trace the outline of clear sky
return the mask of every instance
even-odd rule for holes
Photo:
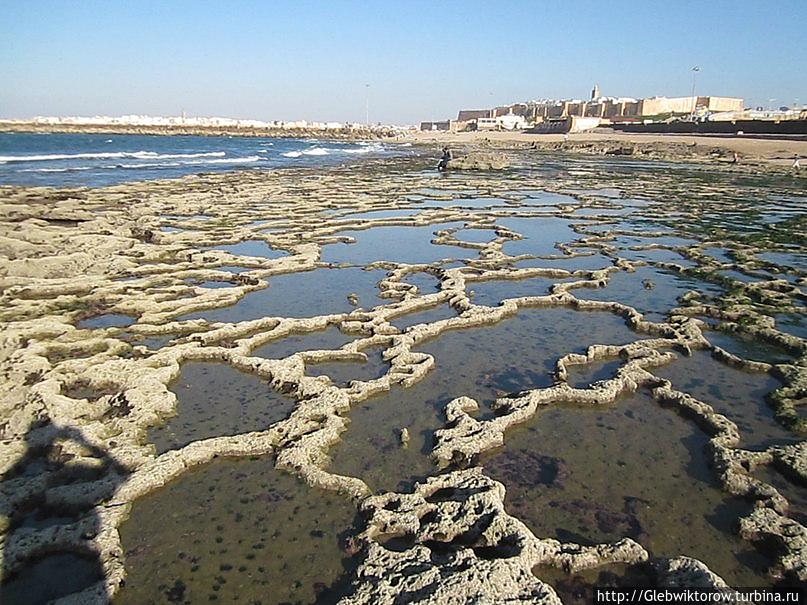
[[[807,104],[807,0],[781,0],[775,3],[757,0],[599,1],[382,1],[136,0],[72,1],[0,0],[0,116],[21,118],[42,115],[140,114],[218,116],[261,119],[365,121],[365,94],[369,97],[370,121],[414,123],[422,119],[455,117],[457,109],[483,107],[537,98],[586,98],[595,82],[604,94],[618,96],[691,95],[691,67],[698,65],[697,93],[744,97],[747,105]]]

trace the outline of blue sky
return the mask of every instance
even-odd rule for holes
[[[459,108],[483,107],[542,97],[586,97],[595,82],[604,94],[620,96],[689,95],[692,65],[700,65],[697,93],[745,97],[747,105],[807,103],[807,0],[768,2],[725,1],[623,2],[618,0],[561,2],[339,1],[165,0],[161,2],[0,0],[0,117],[109,114],[214,115],[262,119],[365,120],[365,95],[369,90],[370,120],[401,123],[454,116]]]

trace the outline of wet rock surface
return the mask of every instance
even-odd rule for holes
[[[513,151],[507,172],[425,172],[422,157],[382,160],[331,169],[216,174],[88,190],[0,187],[0,370],[0,508],[3,593],[16,596],[37,585],[43,599],[64,597],[62,602],[194,602],[213,599],[269,602],[342,600],[348,603],[515,601],[554,603],[574,597],[547,569],[573,577],[618,565],[652,570],[641,577],[653,585],[787,584],[807,581],[803,502],[807,467],[801,406],[805,399],[803,188],[799,179],[703,166]],[[384,245],[391,232],[407,246]]]

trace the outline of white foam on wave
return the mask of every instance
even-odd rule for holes
[[[360,154],[376,152],[380,152],[384,150],[382,145],[379,143],[360,143],[358,148],[343,149],[344,152],[350,154]]]
[[[258,162],[262,160],[261,156],[254,155],[245,157],[237,158],[204,159],[198,160],[179,162],[137,163],[139,164],[123,164],[114,166],[117,168],[134,169],[141,168],[164,167],[174,167],[194,165],[225,164],[237,164]]]
[[[26,169],[21,169],[17,172],[24,173],[58,173],[80,171],[91,170],[97,167],[72,167],[70,168],[48,168]]]
[[[252,163],[263,159],[259,156],[255,155],[239,158],[199,159],[188,161],[137,163],[123,164],[115,164],[99,166],[86,166],[63,168],[36,168],[22,169],[17,172],[53,173],[94,170],[136,169],[159,168],[166,168],[198,165],[221,164],[235,164]]]
[[[50,154],[19,156],[0,156],[0,163],[47,161],[72,160],[79,159],[123,159],[127,158],[142,159],[177,159],[188,158],[219,157],[226,156],[225,152],[212,152],[177,154],[162,154],[150,151],[138,151],[136,152],[105,152],[89,153],[67,154]]]
[[[290,152],[285,152],[281,154],[283,157],[292,158],[297,158],[302,156],[302,152],[296,151],[288,151]]]
[[[325,148],[321,147],[313,147],[302,151],[302,155],[321,156],[329,155],[329,150]]]

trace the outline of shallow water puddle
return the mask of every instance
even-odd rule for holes
[[[561,254],[560,250],[555,247],[555,243],[560,242],[568,243],[581,237],[570,228],[571,222],[563,219],[546,217],[536,217],[534,218],[512,218],[498,219],[497,223],[503,227],[522,235],[524,239],[509,241],[503,245],[503,253],[513,256],[524,254],[543,255]]]
[[[773,445],[792,443],[799,439],[775,420],[773,411],[765,400],[766,395],[783,385],[767,373],[746,371],[729,366],[713,358],[708,351],[694,351],[691,357],[679,355],[677,361],[651,370],[657,376],[668,379],[677,390],[681,390],[706,403],[738,425],[741,435],[740,448],[760,449]]]
[[[454,198],[449,200],[426,200],[420,205],[423,207],[433,207],[446,208],[450,207],[469,208],[481,208],[507,206],[511,205],[506,200],[499,198]]]
[[[323,350],[331,350],[338,349],[354,338],[343,333],[336,326],[332,326],[327,329],[313,332],[295,334],[291,334],[269,342],[253,350],[251,355],[264,358],[281,359],[302,351]]]
[[[520,203],[531,205],[552,206],[574,204],[578,203],[577,199],[571,196],[557,193],[540,190],[518,190],[517,193],[528,196]]]
[[[633,272],[620,271],[610,273],[607,285],[603,288],[583,288],[572,290],[572,294],[581,299],[619,302],[634,307],[652,321],[664,319],[669,311],[678,306],[678,297],[691,290],[695,290],[710,296],[718,296],[721,291],[716,285],[708,284],[683,276],[648,267],[639,267]]]
[[[356,512],[348,500],[331,493],[311,488],[298,479],[275,470],[271,459],[219,460],[189,473],[135,502],[129,519],[120,529],[126,556],[127,580],[115,601],[117,605],[175,602],[180,603],[224,602],[229,603],[296,603],[333,602],[326,590],[346,571],[349,560],[340,549],[340,534],[350,528]]]
[[[434,355],[437,366],[421,381],[409,388],[395,387],[387,394],[373,398],[351,410],[349,416],[351,423],[342,440],[332,451],[331,472],[361,477],[374,490],[393,489],[434,472],[435,468],[429,456],[433,445],[433,432],[445,424],[444,405],[458,396],[470,396],[480,402],[480,416],[489,416],[489,403],[502,395],[530,388],[551,386],[555,360],[569,352],[583,352],[586,346],[597,343],[618,344],[630,342],[639,338],[619,317],[606,313],[584,313],[555,308],[522,310],[514,318],[502,321],[493,326],[451,331],[417,346],[417,350]],[[402,428],[408,428],[411,440],[406,448],[401,445],[399,435]]]
[[[690,246],[698,244],[697,240],[672,235],[666,236],[636,236],[620,235],[615,238],[613,242],[616,245],[625,248],[632,246],[639,246],[651,244],[655,244],[673,247]]]
[[[420,295],[432,293],[440,291],[440,278],[429,273],[423,272],[407,273],[402,280],[404,283],[411,284],[417,287],[417,295]]]
[[[353,237],[356,241],[350,244],[329,244],[322,247],[321,261],[332,263],[346,263],[360,265],[383,260],[401,263],[414,264],[432,263],[439,260],[450,258],[472,258],[477,256],[477,251],[454,246],[440,245],[430,243],[435,237],[434,232],[459,226],[463,223],[446,223],[415,227],[375,227],[365,230],[339,232],[335,235]]]
[[[571,271],[593,271],[609,267],[613,265],[613,260],[599,253],[595,253],[590,255],[570,256],[562,256],[558,258],[550,259],[541,258],[518,261],[513,265],[517,268],[548,268],[561,269]],[[560,250],[555,252],[560,255]]]
[[[83,319],[77,322],[76,327],[80,329],[94,329],[115,327],[120,328],[126,327],[134,324],[137,320],[136,318],[126,315],[114,313],[106,313],[108,314],[97,315]]]
[[[368,219],[371,220],[414,216],[418,214],[423,210],[419,209],[402,208],[400,209],[368,210],[368,211],[353,213],[342,216],[341,219],[360,220]]]
[[[196,440],[261,430],[287,417],[295,405],[294,399],[279,394],[256,376],[242,372],[224,363],[189,362],[183,365],[179,377],[171,388],[177,396],[177,415],[169,419],[163,425],[150,429],[148,440],[155,444],[158,453],[182,447]]]
[[[756,255],[761,260],[773,263],[780,266],[787,267],[792,267],[803,271],[807,271],[807,254],[790,253],[782,252],[763,252]]]
[[[361,351],[368,357],[367,361],[330,361],[318,363],[309,362],[306,366],[306,374],[313,376],[328,376],[333,384],[342,387],[348,386],[351,381],[369,381],[379,378],[387,373],[390,365],[383,357],[384,346],[367,347]]]
[[[769,343],[734,333],[730,334],[722,331],[712,330],[703,333],[712,345],[717,346],[741,358],[774,364],[781,363],[792,363],[793,357],[784,350]]]
[[[266,241],[260,240],[246,240],[233,244],[216,246],[208,249],[223,251],[236,255],[274,259],[280,258],[289,254],[287,251],[274,248],[269,245]]]
[[[711,257],[717,261],[721,263],[730,263],[734,261],[730,255],[731,250],[722,248],[714,247],[706,247],[699,250],[704,254]]]
[[[796,313],[784,313],[782,314],[777,314],[773,316],[775,320],[777,329],[783,332],[802,338],[807,339],[807,321],[804,315]]]
[[[538,277],[516,280],[494,280],[467,282],[466,289],[469,293],[471,302],[478,305],[497,306],[505,299],[531,296],[541,296],[548,295],[551,287],[555,284],[564,281],[555,279]]]
[[[240,274],[240,273],[253,270],[253,268],[246,267],[242,266],[228,265],[216,267],[211,267],[211,268],[219,271],[223,271],[235,274]]]
[[[379,291],[377,284],[387,273],[382,270],[367,271],[357,268],[324,269],[274,276],[269,278],[269,288],[249,293],[232,306],[194,312],[177,319],[183,320],[203,318],[211,322],[237,322],[274,316],[281,317],[307,317],[350,312],[356,308],[347,298],[354,293],[357,297],[358,306],[369,309],[379,305],[391,303],[390,299],[378,298]]]
[[[729,500],[719,488],[705,462],[704,450],[708,437],[675,413],[661,407],[643,392],[620,399],[613,405],[599,408],[567,406],[544,408],[528,423],[507,433],[503,449],[481,458],[486,473],[507,486],[506,510],[526,523],[538,536],[582,543],[614,541],[629,535],[658,556],[691,556],[701,560],[733,586],[747,586],[764,583],[764,563],[751,551],[751,547],[732,532],[738,511],[751,506]]]
[[[593,363],[578,365],[567,365],[567,383],[574,388],[586,388],[597,382],[610,379],[614,377],[621,366],[624,362],[620,359],[611,359],[607,360],[598,360]]]
[[[228,281],[220,281],[210,280],[198,281],[190,279],[184,281],[188,285],[211,289],[215,289],[232,287],[235,285]]]
[[[654,249],[636,250],[622,249],[617,254],[619,257],[634,261],[640,260],[651,263],[656,262],[680,264],[685,267],[695,267],[696,263],[684,257],[680,254],[674,251],[665,249]]]
[[[729,269],[727,270],[720,270],[715,272],[715,276],[716,275],[744,283],[749,283],[758,281],[762,278],[757,277],[735,270]]]

